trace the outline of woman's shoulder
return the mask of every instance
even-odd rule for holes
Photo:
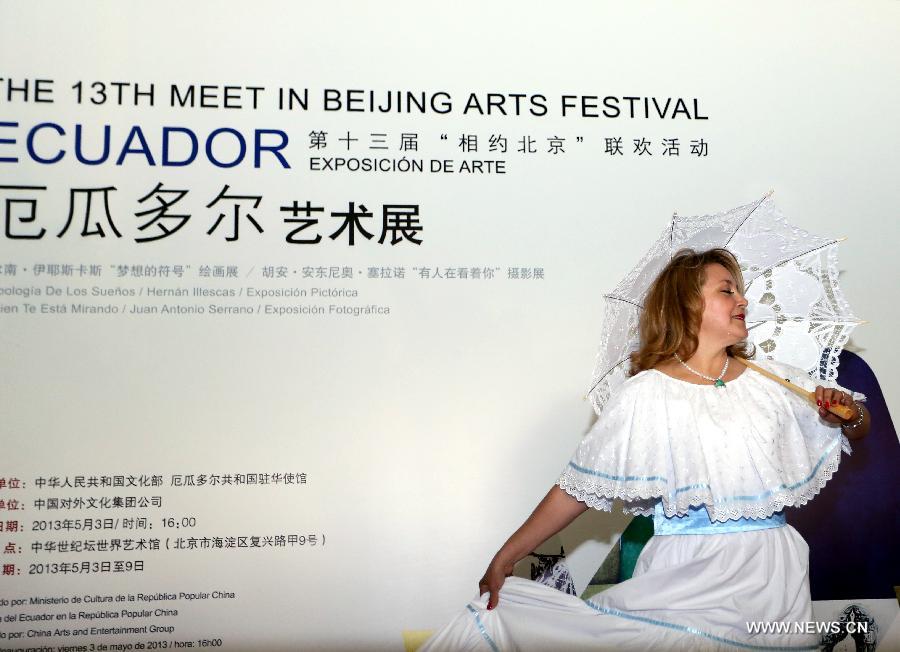
[[[838,383],[836,379],[826,380],[815,377],[811,372],[784,362],[766,359],[751,361],[762,368],[808,391],[814,391],[817,386],[834,388],[852,395],[855,400],[866,401],[865,395],[848,388]]]
[[[808,372],[802,369],[787,363],[769,359],[755,359],[749,361],[753,364],[759,367],[795,384],[805,387],[811,384],[815,387],[815,382]]]
[[[658,366],[642,370],[627,378],[625,382],[621,385],[616,393],[623,399],[627,400],[631,398],[640,397],[642,398],[648,394],[658,394],[667,386],[671,384],[673,379],[678,380],[676,375],[677,371],[665,366]]]
[[[610,401],[619,404],[626,403],[641,399],[647,394],[655,391],[658,374],[653,370],[643,370],[633,375],[629,376],[617,387],[613,391],[610,397]]]

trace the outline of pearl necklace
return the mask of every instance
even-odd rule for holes
[[[726,385],[722,379],[726,373],[729,365],[730,358],[726,355],[726,361],[722,370],[718,377],[714,378],[701,373],[693,369],[689,366],[675,353],[674,356],[687,370],[694,374],[714,383],[714,387],[725,387]]]

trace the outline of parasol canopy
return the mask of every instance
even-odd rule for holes
[[[746,318],[750,341],[756,345],[755,359],[775,360],[803,369],[822,381],[833,381],[837,374],[838,356],[854,327],[861,322],[853,314],[839,287],[837,257],[838,239],[815,235],[788,223],[773,201],[770,192],[760,200],[716,214],[687,217],[673,216],[670,224],[650,249],[617,286],[605,296],[605,317],[589,396],[596,412],[600,413],[612,392],[627,379],[630,365],[629,355],[639,347],[639,320],[644,298],[650,285],[678,250],[685,248],[701,251],[722,246],[735,255],[743,273],[748,304]]]

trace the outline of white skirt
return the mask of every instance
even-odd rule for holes
[[[768,529],[724,534],[655,536],[650,539],[637,561],[633,577],[585,601],[538,583],[513,577],[507,579],[501,591],[499,605],[487,612],[487,593],[474,601],[420,648],[421,652],[476,650],[538,652],[578,650],[813,650],[818,649],[818,635],[798,633],[813,618],[808,577],[808,545],[790,525]],[[786,623],[789,633],[764,633],[747,631],[754,623]]]

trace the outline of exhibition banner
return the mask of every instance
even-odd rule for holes
[[[770,189],[793,224],[828,236],[850,236],[841,251],[842,288],[857,315],[871,323],[854,331],[850,347],[869,361],[894,408],[900,384],[887,373],[900,363],[887,326],[899,317],[889,291],[897,241],[898,103],[896,39],[900,8],[896,2],[848,3],[573,3],[309,3],[237,2],[0,2],[0,329],[3,388],[0,392],[0,650],[224,649],[229,650],[403,650],[405,633],[436,629],[470,598],[490,557],[544,495],[595,418],[587,394],[603,315],[602,299],[670,222],[673,214],[714,213],[759,199]],[[597,511],[559,536],[580,591],[631,519]]]

